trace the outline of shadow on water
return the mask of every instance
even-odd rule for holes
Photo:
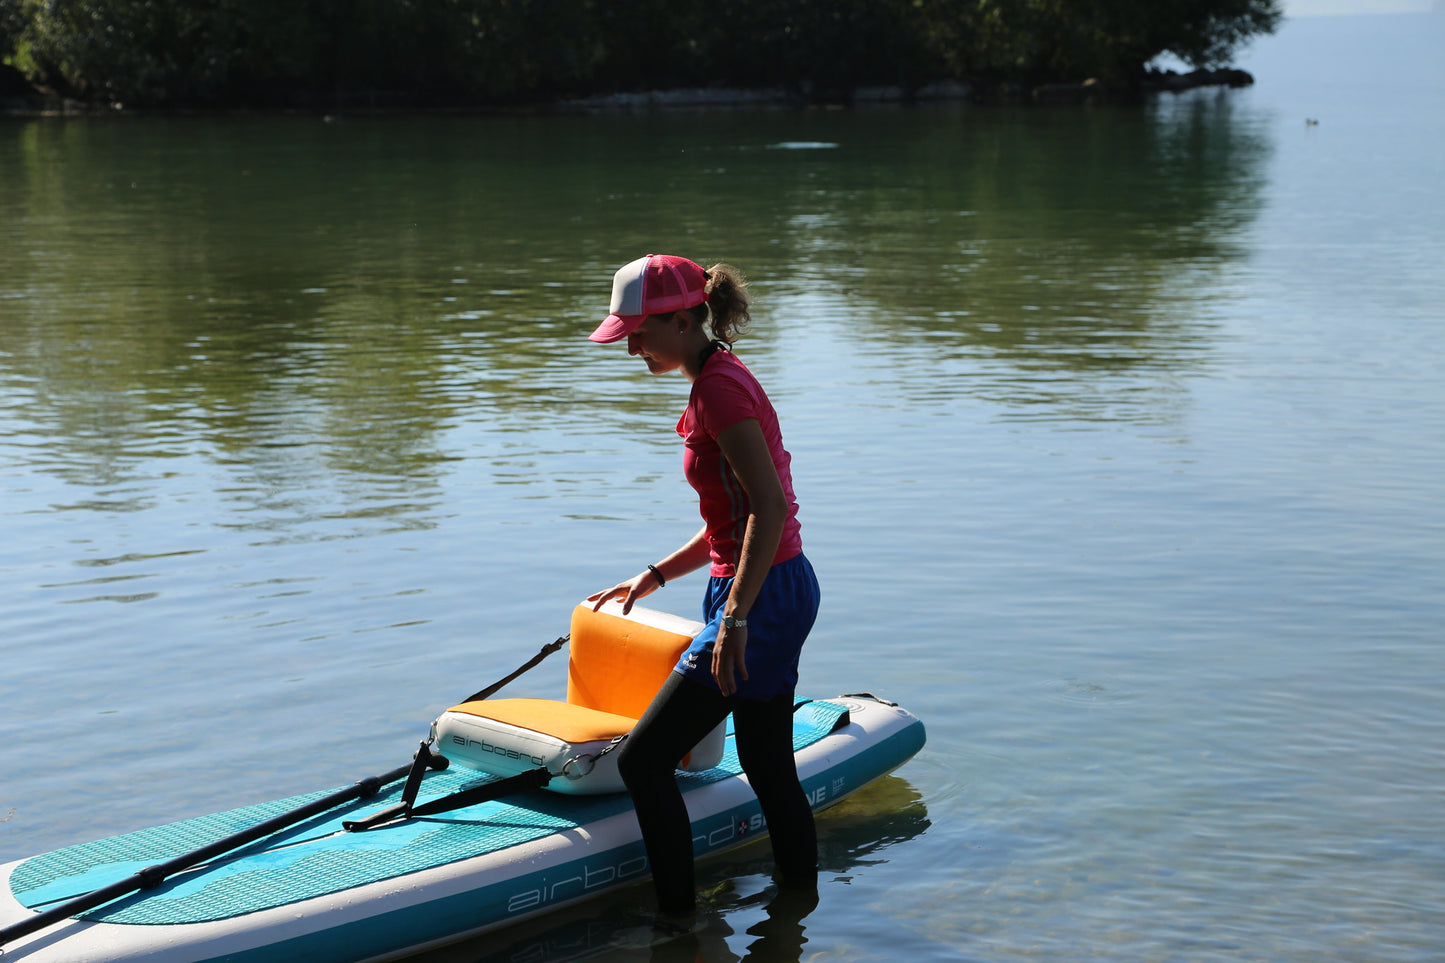
[[[694,931],[658,937],[644,908],[651,906],[651,893],[644,884],[464,943],[408,958],[416,963],[559,963],[572,960],[731,963],[741,960],[763,963],[797,962],[808,954],[810,918],[813,926],[825,927],[830,888],[866,874],[870,866],[887,863],[889,847],[920,838],[931,824],[921,795],[903,778],[887,776],[819,816],[820,886],[818,893],[783,890],[770,880],[771,856],[765,839],[698,866],[701,913]]]

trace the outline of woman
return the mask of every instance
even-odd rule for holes
[[[640,356],[653,374],[679,370],[692,384],[688,405],[676,427],[684,442],[684,474],[699,496],[703,528],[677,550],[628,579],[590,598],[597,605],[620,596],[624,610],[670,581],[707,565],[711,574],[704,600],[704,627],[620,750],[619,768],[633,799],[653,874],[660,911],[667,916],[686,916],[695,909],[691,826],[673,771],[682,757],[731,711],[739,758],[769,826],[779,877],[785,885],[816,887],[817,843],[811,808],[798,780],[792,748],[792,712],[799,652],[817,614],[819,586],[802,548],[788,452],[784,449],[775,411],[755,377],[731,351],[732,342],[751,319],[745,283],[735,269],[721,263],[708,270],[685,258],[651,254],[622,267],[615,275],[610,314],[589,338],[607,344],[627,339],[629,355]]]

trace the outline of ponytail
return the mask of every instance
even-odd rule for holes
[[[711,328],[715,338],[731,346],[749,324],[751,320],[749,309],[750,300],[747,291],[747,282],[736,268],[725,263],[717,263],[706,272],[709,279],[706,290],[709,296],[707,306],[711,315]]]

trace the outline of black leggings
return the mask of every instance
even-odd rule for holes
[[[740,763],[760,803],[769,830],[778,873],[786,883],[816,885],[817,843],[812,811],[798,779],[792,745],[792,693],[785,693],[764,702],[723,696],[715,690],[673,672],[619,751],[619,770],[631,794],[651,867],[660,910],[680,915],[695,908],[695,891],[691,823],[674,772],[681,758],[731,711],[734,718],[735,741]]]

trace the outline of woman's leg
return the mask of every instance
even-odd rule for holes
[[[619,750],[618,769],[631,794],[643,838],[661,911],[682,916],[696,907],[691,822],[674,774],[678,763],[704,736],[725,718],[731,706],[719,693],[674,673],[669,678]]]
[[[816,831],[811,807],[798,779],[792,741],[793,695],[787,692],[767,701],[733,700],[733,709],[736,746],[741,764],[760,803],[769,831],[779,875],[784,883],[805,886],[816,886],[818,857]]]

